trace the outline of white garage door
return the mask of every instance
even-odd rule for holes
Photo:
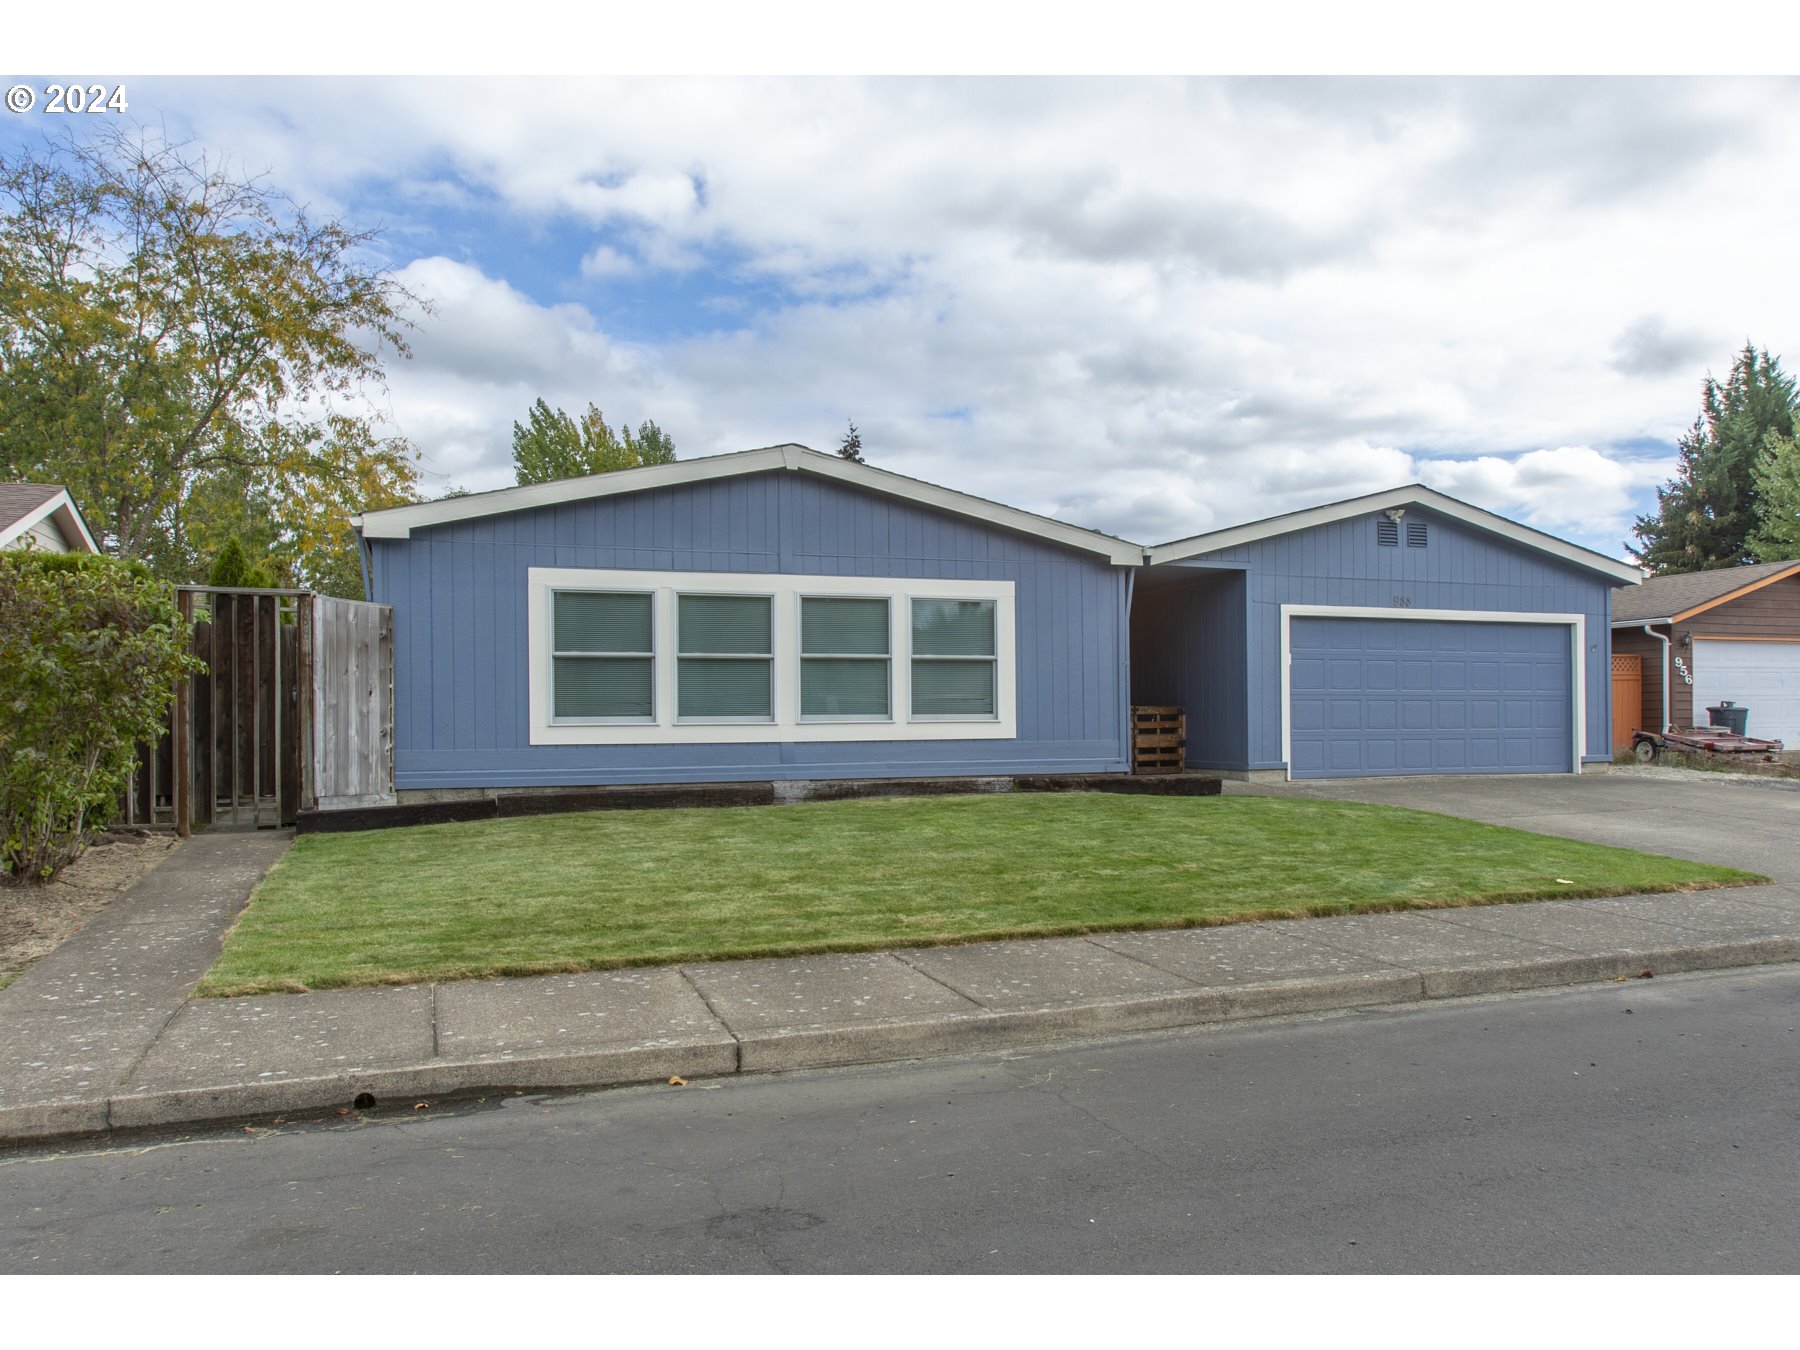
[[[1800,642],[1707,640],[1694,639],[1694,721],[1703,726],[1707,721],[1706,709],[1727,699],[1748,709],[1747,734],[1753,737],[1782,740],[1788,748],[1800,749]]]

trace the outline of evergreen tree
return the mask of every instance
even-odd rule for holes
[[[673,440],[652,421],[645,420],[635,433],[626,425],[616,432],[607,425],[600,410],[591,402],[579,421],[539,397],[529,411],[527,424],[513,423],[515,478],[520,485],[588,475],[647,465],[673,462],[676,458]]]
[[[1793,434],[1785,437],[1769,433],[1752,475],[1760,518],[1749,539],[1749,551],[1758,563],[1800,559],[1800,443]]]
[[[859,430],[853,421],[849,421],[847,431],[840,441],[837,453],[847,460],[857,463],[866,463],[862,453],[862,443]]]
[[[1723,386],[1709,375],[1704,382],[1701,415],[1678,443],[1680,462],[1676,479],[1658,491],[1658,514],[1639,518],[1634,530],[1642,545],[1630,551],[1656,575],[1735,566],[1750,559],[1748,539],[1759,523],[1754,473],[1767,436],[1792,437],[1796,407],[1796,381],[1781,371],[1778,360],[1746,343]]]
[[[266,564],[253,561],[239,536],[232,534],[214,558],[208,578],[208,585],[225,588],[270,588],[276,586],[276,580]]]

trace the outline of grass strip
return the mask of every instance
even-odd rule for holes
[[[1701,889],[1767,880],[1755,874],[1392,807],[1299,799],[1009,795],[809,803],[775,808],[619,811],[496,820],[301,837],[259,886],[198,993],[218,996],[599,969],[1406,909]]]

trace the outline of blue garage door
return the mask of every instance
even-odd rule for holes
[[[1297,617],[1291,620],[1291,771],[1294,778],[1451,773],[1536,773],[1572,771],[1571,636],[1564,625]]]

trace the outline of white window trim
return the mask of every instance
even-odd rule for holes
[[[1530,624],[1569,627],[1571,647],[1572,755],[1570,773],[1580,774],[1586,742],[1586,615],[1578,613],[1543,613],[1284,604],[1280,607],[1281,753],[1287,780],[1293,781],[1291,745],[1291,620],[1296,617],[1371,618],[1401,620]]]
[[[1015,582],[995,581],[533,567],[527,574],[527,623],[530,741],[533,745],[607,745],[980,740],[1014,739],[1018,736]],[[552,718],[551,597],[555,590],[652,591],[655,723],[561,723]],[[676,594],[765,595],[773,598],[774,653],[771,681],[775,719],[748,723],[677,721]],[[801,596],[888,599],[890,623],[890,718],[833,720],[800,714]],[[991,718],[916,718],[911,715],[911,603],[912,599],[993,600],[996,626],[996,715]]]

